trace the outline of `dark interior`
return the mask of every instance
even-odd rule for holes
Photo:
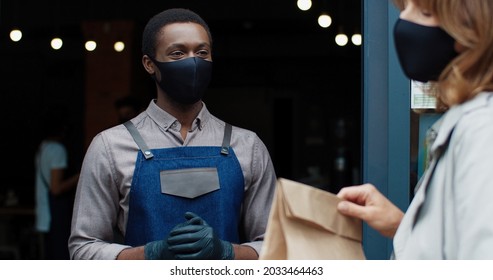
[[[128,21],[135,24],[134,48],[131,49],[133,62],[132,93],[148,103],[155,93],[154,84],[141,67],[140,35],[144,25],[151,16],[167,8],[176,7],[190,8],[202,16],[209,24],[214,41],[213,54],[214,63],[213,80],[204,100],[212,113],[234,125],[255,131],[267,145],[275,165],[278,176],[305,182],[335,193],[340,186],[358,182],[360,176],[361,116],[361,47],[350,43],[342,48],[334,43],[334,37],[339,30],[348,34],[361,33],[361,2],[356,0],[314,1],[310,10],[302,11],[297,8],[295,0],[205,1],[201,0],[145,1],[105,1],[17,0],[0,2],[0,39],[1,103],[4,107],[0,112],[3,121],[4,165],[0,195],[0,206],[9,191],[14,191],[19,199],[19,205],[32,206],[34,202],[34,158],[40,127],[39,115],[50,103],[61,103],[70,108],[72,127],[69,144],[72,171],[79,169],[85,150],[84,116],[91,113],[85,99],[86,52],[83,47],[84,37],[81,26],[84,22],[99,21]],[[326,10],[334,21],[328,29],[321,28],[317,23],[317,16]],[[64,47],[56,52],[48,46],[53,34],[59,34],[64,40]],[[24,31],[21,42],[12,42],[9,38],[10,29],[16,25]]]

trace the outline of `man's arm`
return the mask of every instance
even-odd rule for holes
[[[247,187],[245,192],[242,209],[242,223],[241,227],[246,240],[242,245],[249,247],[254,249],[256,255],[254,259],[258,259],[258,255],[262,246],[263,241],[274,196],[277,179],[274,167],[268,151],[266,147],[258,136],[254,136],[253,149],[249,150],[254,152],[250,155],[252,162],[250,171],[251,175],[250,183]]]
[[[233,247],[235,255],[235,260],[257,260],[259,256],[258,255],[256,250],[249,246],[243,245],[233,244]]]
[[[117,256],[117,260],[143,260],[145,259],[144,254],[144,246],[142,246],[138,247],[130,248],[122,250],[120,254]]]

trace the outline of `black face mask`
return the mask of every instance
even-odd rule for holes
[[[155,74],[153,77],[164,92],[177,102],[183,104],[192,104],[202,99],[209,84],[211,78],[212,68],[212,62],[196,57],[192,57],[171,62],[158,62],[150,56],[150,58],[158,68],[161,74],[161,80],[157,81]]]
[[[438,27],[432,27],[416,24],[402,19],[398,19],[394,27],[394,41],[397,53],[402,69],[408,78],[422,82],[437,81],[441,73],[450,61],[458,55],[454,48],[455,40],[447,33],[442,29]]]

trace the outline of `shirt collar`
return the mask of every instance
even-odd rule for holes
[[[167,131],[169,129],[173,127],[173,125],[178,126],[178,131],[180,124],[176,118],[158,106],[157,106],[155,98],[150,103],[146,111],[150,118],[163,129]],[[197,116],[194,121],[191,129],[192,131],[198,128],[198,129],[202,130],[202,129],[210,119],[211,115],[206,106],[204,102],[202,108]]]
[[[432,143],[431,151],[434,152],[438,148],[444,144],[448,139],[453,130],[461,118],[465,115],[478,108],[486,106],[491,101],[493,96],[493,92],[485,92],[479,94],[474,98],[464,103],[450,108],[442,117],[442,118],[433,125],[432,130],[438,132],[433,144]]]

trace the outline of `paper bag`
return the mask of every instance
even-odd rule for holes
[[[361,243],[362,233],[362,224],[361,220],[345,216],[339,213],[336,208],[340,198],[333,194],[301,183],[281,178],[277,180],[276,192],[268,222],[264,240],[259,259],[264,260],[286,260],[321,259],[325,260],[334,259],[344,260],[355,259],[365,259]]]

